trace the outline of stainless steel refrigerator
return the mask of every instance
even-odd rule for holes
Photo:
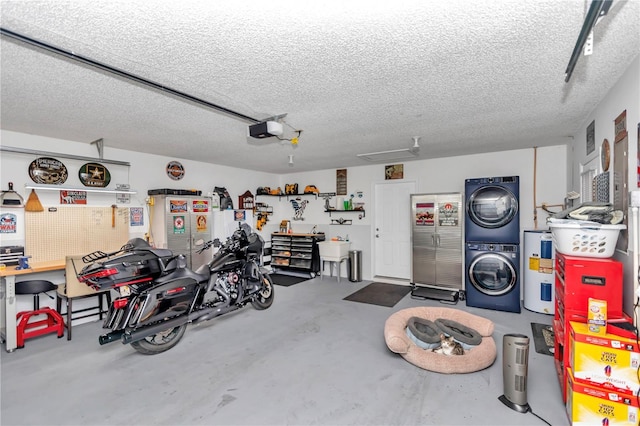
[[[437,194],[411,194],[411,200],[412,280],[413,284],[458,291],[463,289],[463,241],[464,207],[462,193],[439,193]]]
[[[196,243],[200,240],[207,241],[212,238],[212,216],[211,211],[212,199],[208,197],[179,195],[153,195],[154,203],[150,210],[151,220],[151,235],[154,246],[160,248],[168,248],[176,254],[181,253],[185,255],[188,267],[194,270],[211,259],[212,251],[207,250],[200,254],[196,252],[199,247]]]

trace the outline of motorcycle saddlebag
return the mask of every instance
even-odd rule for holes
[[[169,318],[182,315],[188,312],[198,290],[198,282],[191,276],[192,272],[178,269],[176,273],[162,278],[156,281],[156,286],[149,293],[145,293],[140,299],[139,310],[132,317],[129,326],[139,327]],[[184,275],[181,279],[180,275]],[[166,283],[162,281],[166,279]],[[186,272],[182,274],[180,272]]]
[[[169,259],[159,258],[151,252],[140,251],[142,252],[131,253],[95,262],[83,268],[78,275],[79,280],[99,290],[107,289],[123,283],[141,280],[147,278],[154,279],[162,275],[165,271],[165,264]]]

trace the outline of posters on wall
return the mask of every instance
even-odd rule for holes
[[[60,204],[79,205],[87,205],[87,195],[86,191],[61,190],[60,193]]]
[[[588,155],[595,151],[595,120],[594,120],[588,125],[586,135],[586,154]]]
[[[443,203],[439,203],[438,208],[438,218],[439,226],[451,226],[455,227],[459,226],[459,203],[445,202]]]
[[[385,166],[385,178],[386,180],[393,179],[403,179],[403,164],[397,164],[393,165],[389,165]]]
[[[416,203],[416,209],[415,226],[434,226],[434,220],[435,216],[434,211],[435,208],[434,203]]]
[[[416,203],[415,224],[417,226],[435,226],[435,213],[437,207],[438,219],[438,226],[450,226],[455,227],[459,226],[459,204],[454,202],[441,202],[436,205],[435,203],[428,202],[426,203]]]
[[[131,207],[130,210],[130,226],[144,226],[144,211],[142,207]]]
[[[337,195],[347,195],[347,169],[337,169],[336,172],[336,191]]]
[[[17,215],[10,213],[3,213],[0,217],[0,234],[15,234],[17,231]]]

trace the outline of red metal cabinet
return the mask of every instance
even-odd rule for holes
[[[572,256],[556,253],[555,276],[555,313],[553,325],[555,342],[554,353],[556,370],[562,391],[563,399],[566,403],[566,376],[569,365],[569,321],[587,322],[588,298],[593,298],[607,301],[608,319],[619,319],[624,318],[622,307],[623,291],[623,264],[610,258],[593,258]]]

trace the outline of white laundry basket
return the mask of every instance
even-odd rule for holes
[[[608,225],[590,221],[585,221],[561,219],[554,219],[552,218],[548,220],[548,224],[551,231],[555,248],[557,252],[568,255],[587,257],[608,258],[613,256],[620,230],[627,229],[624,224]]]

